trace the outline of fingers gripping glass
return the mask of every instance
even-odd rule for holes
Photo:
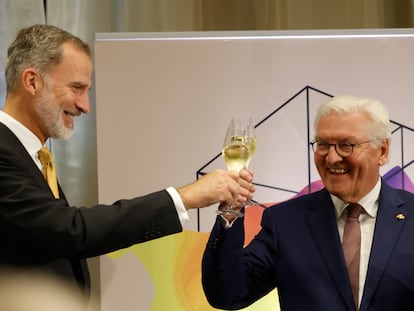
[[[337,154],[343,158],[349,157],[353,154],[354,148],[364,144],[372,142],[378,139],[372,139],[374,140],[370,140],[359,143],[351,144],[353,143],[334,143],[336,144],[330,143],[326,143],[328,142],[313,140],[315,141],[310,142],[310,144],[314,153],[320,156],[327,156],[329,152],[331,146],[333,146]]]

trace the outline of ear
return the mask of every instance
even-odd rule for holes
[[[23,86],[26,90],[26,91],[32,95],[35,95],[38,90],[42,87],[43,83],[43,81],[39,74],[35,69],[31,68],[28,68],[23,71],[22,76],[22,82]]]
[[[379,166],[383,166],[388,160],[389,156],[390,140],[391,139],[384,139],[381,144],[380,149],[379,165]]]

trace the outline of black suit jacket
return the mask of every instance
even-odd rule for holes
[[[88,208],[70,206],[60,188],[60,199],[55,199],[48,185],[40,171],[24,147],[17,138],[4,124],[0,123],[0,264],[21,268],[44,270],[63,277],[88,291],[89,283],[89,275],[84,259],[96,256],[153,239],[182,231],[182,227],[172,200],[168,193],[164,190],[129,200],[120,200],[110,205],[98,205]]]
[[[217,220],[212,232],[203,258],[202,273],[203,284],[206,295],[211,304],[219,308],[235,309],[247,306],[273,289],[277,287],[282,311],[301,311],[305,310],[326,311],[354,311],[355,309],[338,231],[334,207],[328,192],[324,189],[277,205],[265,210],[262,219],[262,230],[247,247],[243,250],[243,222],[239,218],[231,229],[225,231]],[[414,194],[394,189],[382,183],[379,201],[379,206],[370,257],[360,311],[414,311]]]

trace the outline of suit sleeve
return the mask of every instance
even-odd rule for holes
[[[266,224],[262,222],[262,227],[267,227],[267,230],[262,230],[258,236],[245,248],[243,247],[244,239],[244,229],[243,218],[238,218],[230,229],[224,229],[219,220],[216,221],[207,244],[203,257],[202,264],[202,282],[204,291],[209,302],[213,307],[225,309],[238,309],[246,307],[265,295],[275,287],[275,278],[269,278],[269,273],[274,275],[275,259],[274,252],[275,242],[272,237],[270,222]]]
[[[17,144],[11,146],[1,143],[0,150],[0,234],[2,238],[0,242],[1,259],[3,263],[20,261],[24,262],[28,257],[32,261],[46,262],[61,257],[76,259],[97,256],[118,249],[182,231],[182,227],[172,200],[167,191],[163,190],[139,197],[126,200],[120,200],[111,204],[100,204],[89,208],[70,206],[64,197],[60,199],[54,199],[46,182],[38,169],[23,147]],[[36,262],[31,262],[27,264],[36,264]]]

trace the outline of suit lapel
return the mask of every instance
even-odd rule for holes
[[[48,185],[41,172],[38,168],[29,154],[21,142],[9,128],[0,122],[0,139],[3,146],[7,146],[7,155],[5,154],[3,155],[12,158],[21,166],[20,169],[27,174],[33,176],[40,186],[44,188],[50,190]]]
[[[345,304],[349,310],[354,310],[352,291],[349,282],[338,230],[336,218],[335,209],[328,193],[326,190],[322,190],[319,195],[315,196],[313,202],[311,202],[307,217],[308,222],[311,233],[325,263],[332,279],[337,289]]]
[[[385,268],[390,258],[399,236],[401,230],[404,224],[404,220],[396,218],[399,214],[407,216],[408,210],[404,207],[402,199],[398,196],[397,192],[394,191],[383,182],[379,200],[379,205],[376,222],[367,274],[361,306],[360,310],[362,311],[367,309],[382,277]]]

